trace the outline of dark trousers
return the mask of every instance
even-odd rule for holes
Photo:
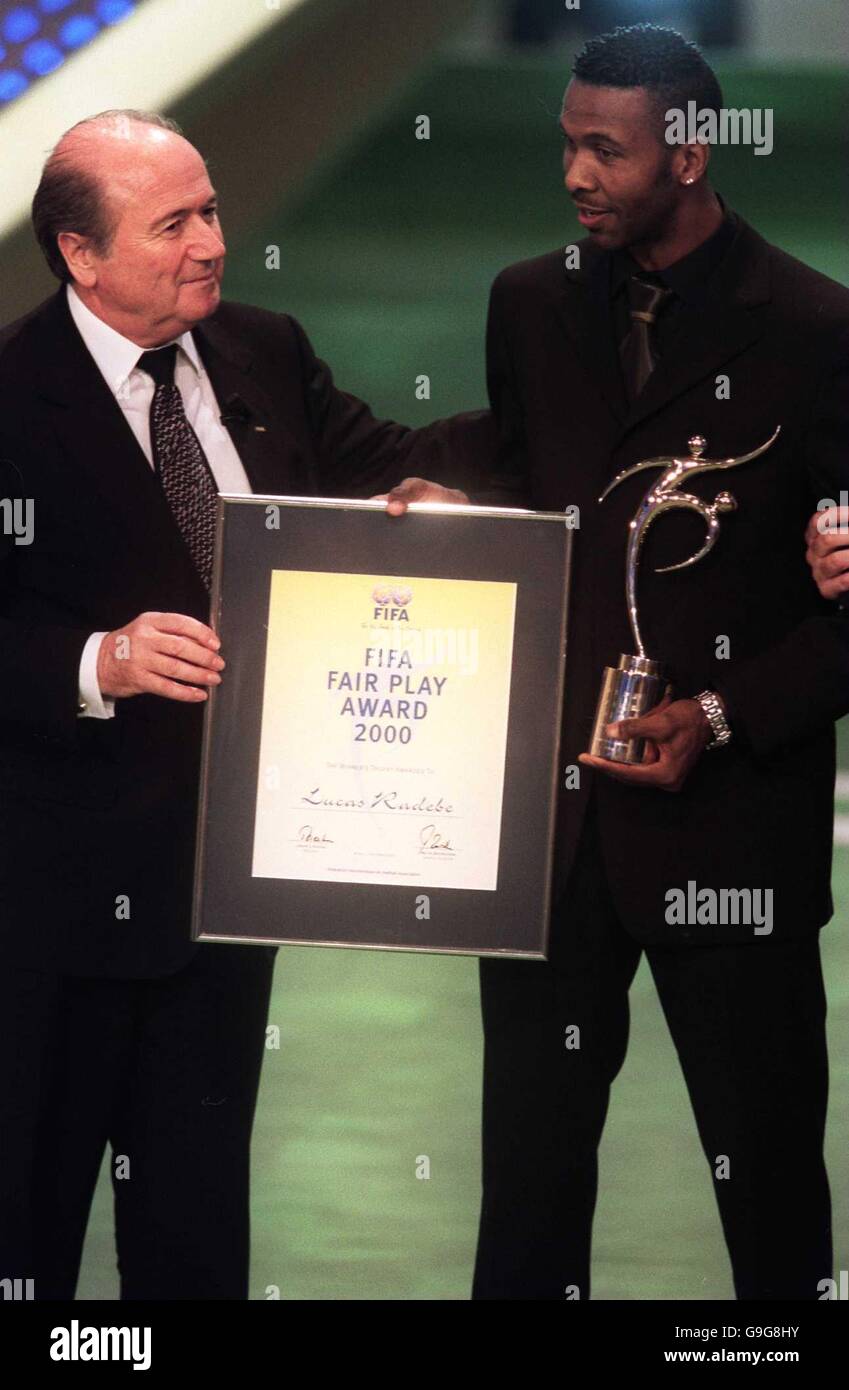
[[[590,813],[567,890],[553,918],[550,962],[480,960],[484,1032],[483,1197],[473,1299],[558,1299],[590,1297],[591,1230],[597,1190],[597,1156],[613,1081],[625,1059],[629,1026],[628,993],[643,947],[623,929],[608,892],[594,817]],[[732,946],[645,947],[669,1029],[678,1053],[716,1193],[738,1299],[817,1299],[817,1282],[831,1276],[830,1196],[822,1153],[828,1086],[824,994],[817,936],[775,945],[765,936]]]
[[[0,981],[0,1278],[33,1279],[35,1299],[73,1300],[91,1201],[106,1143],[110,1144],[118,1264],[122,1300],[246,1299],[248,1290],[249,1230],[249,1145],[260,1073],[275,949],[204,943],[187,966],[170,976],[148,980],[76,978],[3,967]]]

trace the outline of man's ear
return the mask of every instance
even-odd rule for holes
[[[92,288],[98,281],[92,253],[90,239],[71,232],[60,232],[57,237],[57,244],[74,281],[86,288]]]
[[[697,184],[706,174],[710,158],[710,144],[697,143],[677,145],[673,158],[672,165],[674,177],[678,183],[688,186]]]

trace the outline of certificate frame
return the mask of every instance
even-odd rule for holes
[[[427,503],[413,504],[402,517],[387,516],[385,502],[247,494],[220,494],[218,507],[210,623],[219,635],[226,664],[221,685],[211,688],[205,708],[191,936],[195,941],[272,945],[286,944],[539,959],[546,958],[564,690],[572,534],[564,513]],[[330,576],[420,580],[480,582],[482,595],[512,586],[514,604],[495,883],[484,890],[417,882],[333,881],[255,873],[262,796],[260,759],[273,611],[278,639],[294,606],[272,606],[276,573],[285,578]],[[269,705],[264,722],[278,721],[279,700]]]

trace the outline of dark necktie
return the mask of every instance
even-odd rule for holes
[[[627,287],[631,326],[620,344],[620,354],[628,399],[632,402],[639,396],[656,365],[656,357],[653,350],[652,331],[661,306],[673,293],[666,287],[631,275]]]
[[[195,566],[208,591],[211,586],[216,513],[217,487],[204,452],[186,415],[181,394],[174,381],[177,344],[172,344],[160,349],[144,352],[136,365],[154,379],[155,389],[150,410],[150,434],[155,468],[174,518],[191,554]]]

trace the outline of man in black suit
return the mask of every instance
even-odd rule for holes
[[[484,1191],[473,1297],[480,1299],[585,1299],[590,1294],[590,1239],[597,1184],[597,1154],[612,1084],[627,1051],[629,985],[645,949],[688,1086],[741,1299],[817,1299],[831,1273],[829,1189],[822,1154],[827,1085],[825,1008],[817,932],[830,919],[835,720],[849,710],[849,619],[816,593],[801,544],[805,520],[824,498],[838,500],[849,479],[849,291],[771,246],[720,201],[708,182],[706,144],[666,144],[666,111],[721,108],[719,84],[697,50],[672,31],[640,26],[591,40],[577,60],[562,110],[565,184],[588,236],[574,247],[508,268],[493,284],[488,330],[488,389],[501,434],[502,468],[536,508],[580,507],[572,592],[553,922],[549,963],[481,961],[484,1028]],[[736,470],[687,478],[684,488],[710,504],[724,486],[738,500],[712,553],[692,568],[658,574],[701,547],[704,523],[688,512],[663,515],[649,534],[640,566],[639,609],[647,651],[672,673],[674,698],[619,731],[649,738],[645,764],[631,768],[587,756],[602,668],[635,649],[626,618],[624,559],[628,526],[654,474],[638,473],[598,503],[610,480],[643,459],[686,454],[689,437],[704,434],[710,457],[740,456],[767,441],[779,425],[782,433],[767,453]]]
[[[363,496],[395,486],[418,460],[439,471],[441,435],[374,420],[366,405],[339,391],[298,325],[287,316],[219,302],[224,249],[214,193],[202,158],[168,121],[131,112],[111,112],[81,123],[64,136],[46,165],[32,210],[36,232],[61,287],[55,296],[0,336],[0,489],[4,519],[0,551],[0,1278],[33,1280],[36,1299],[73,1298],[91,1197],[106,1143],[111,1143],[121,1295],[124,1299],[239,1299],[247,1297],[249,1143],[261,1063],[275,949],[191,943],[189,929],[202,707],[225,665],[207,617],[216,490]],[[416,498],[456,499],[462,495],[412,478],[395,494],[391,511]]]

